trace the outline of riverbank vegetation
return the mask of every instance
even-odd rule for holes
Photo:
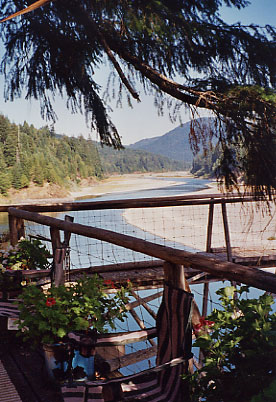
[[[127,149],[118,151],[106,147],[102,147],[95,142],[82,136],[77,138],[56,134],[53,128],[46,126],[38,129],[26,122],[22,125],[12,124],[7,117],[0,115],[0,195],[7,195],[10,190],[21,190],[34,185],[40,187],[49,184],[56,187],[53,195],[57,195],[58,189],[66,189],[74,183],[79,183],[84,179],[100,180],[106,175],[117,173],[121,174],[139,172],[154,172],[183,170],[183,163],[173,161],[166,157],[154,155],[148,152]]]
[[[186,376],[190,383],[190,401],[227,402],[241,401],[246,402],[275,402],[276,382],[275,350],[276,340],[276,315],[272,307],[274,303],[273,295],[266,293],[257,298],[252,298],[248,296],[249,287],[243,286],[236,288],[232,286],[220,289],[216,292],[219,296],[221,308],[215,308],[198,329],[197,339],[193,346],[200,348],[204,358],[204,366],[199,370]]]
[[[0,193],[5,195],[10,188],[18,190],[27,187],[32,183],[41,186],[46,182],[65,186],[70,180],[75,181],[92,176],[99,178],[103,175],[103,172],[98,152],[92,141],[86,140],[82,137],[76,138],[56,135],[53,129],[49,129],[47,126],[39,129],[25,122],[19,126],[10,122],[8,118],[1,115],[0,118]]]

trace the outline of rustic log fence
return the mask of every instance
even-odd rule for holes
[[[187,273],[194,270],[193,278],[202,276],[211,275],[219,280],[227,279],[235,283],[241,283],[276,294],[276,275],[248,266],[233,263],[229,229],[227,217],[226,204],[236,202],[251,202],[256,201],[251,197],[244,198],[236,196],[224,198],[216,195],[207,196],[171,197],[157,199],[121,200],[115,201],[71,203],[50,205],[20,206],[5,207],[5,211],[9,213],[9,223],[11,244],[15,245],[21,237],[25,235],[24,221],[34,222],[49,227],[53,253],[54,277],[54,282],[57,286],[65,281],[64,261],[66,257],[66,251],[69,247],[71,234],[95,239],[129,249],[153,257],[154,261],[147,261],[115,264],[76,269],[73,270],[75,274],[84,273],[99,273],[135,270],[139,270],[143,276],[143,271],[149,267],[163,267],[165,280],[173,286],[187,291],[191,291],[186,277]],[[42,215],[37,212],[56,212],[107,209],[146,208],[182,205],[209,205],[206,245],[206,253],[194,253],[158,244],[125,234],[73,222],[72,217],[66,215],[64,220]],[[225,243],[227,254],[227,262],[216,256],[212,253],[212,237],[214,208],[214,204],[220,204],[223,221]],[[111,370],[151,357],[156,354],[156,346],[155,341],[149,338],[151,347],[146,350],[138,351],[126,356],[121,356],[107,360]],[[144,325],[133,309],[139,304],[143,305],[155,320],[156,314],[147,305],[148,301],[156,298],[157,293],[141,300],[134,291],[135,302],[129,303],[128,310],[143,331]],[[206,315],[207,311],[208,287],[208,279],[204,283],[202,315]],[[49,271],[25,271],[24,276],[29,277],[41,277],[49,275]],[[192,322],[198,325],[201,314],[194,302]],[[61,231],[64,231],[64,241],[61,241]],[[0,206],[0,212],[4,208]]]
[[[153,243],[127,235],[118,233],[111,231],[65,221],[25,210],[10,207],[8,210],[10,222],[11,238],[12,244],[16,243],[24,231],[24,220],[28,220],[34,222],[44,225],[49,226],[55,235],[52,237],[54,250],[59,249],[56,246],[59,235],[57,231],[62,230],[66,232],[97,239],[123,247],[157,258],[175,265],[181,265],[205,272],[213,275],[218,278],[246,284],[270,292],[276,293],[276,275],[256,269],[251,267],[247,267],[227,261],[222,261],[215,257],[193,253]],[[57,270],[61,270],[62,267],[58,259],[55,264]],[[64,274],[56,272],[56,277],[60,278]]]

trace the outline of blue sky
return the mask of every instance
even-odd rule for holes
[[[132,109],[128,107],[127,102],[124,102],[123,108],[117,108],[115,102],[111,105],[114,111],[110,113],[111,118],[115,124],[122,138],[123,144],[127,145],[135,142],[141,139],[162,135],[179,125],[179,122],[171,123],[168,113],[165,111],[163,116],[158,116],[157,109],[153,106],[154,99],[150,96],[145,96],[141,91],[140,95],[142,102],[138,104],[134,100]],[[244,24],[255,23],[261,25],[270,24],[275,26],[276,16],[276,0],[252,0],[251,5],[242,10],[223,7],[221,15],[228,23],[240,22]],[[4,102],[3,97],[3,77],[0,77],[0,112],[7,116],[12,122],[19,123],[23,123],[25,119],[29,124],[33,124],[37,128],[50,123],[41,118],[39,102],[33,100],[29,101],[22,99],[11,102]],[[57,98],[55,102],[55,110],[58,116],[58,120],[55,125],[56,132],[71,135],[77,136],[81,134],[86,137],[90,134],[90,129],[86,124],[84,115],[72,114],[66,109],[66,99]],[[104,87],[108,74],[108,68],[102,68],[97,74],[99,83]],[[183,110],[181,120],[184,122],[190,120],[190,115]],[[92,139],[97,139],[95,133],[91,133]]]

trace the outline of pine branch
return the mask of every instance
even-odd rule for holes
[[[0,19],[0,23],[7,21],[16,17],[30,12],[47,4],[52,0],[39,0],[29,6],[1,20]]]

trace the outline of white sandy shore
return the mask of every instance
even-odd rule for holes
[[[180,184],[173,179],[176,177],[192,177],[188,172],[172,172],[170,173],[156,173],[134,174],[128,174],[116,176],[112,176],[100,182],[96,185],[92,187],[88,187],[76,190],[70,193],[70,198],[76,199],[77,198],[93,196],[98,196],[106,194],[144,190],[157,188],[166,187],[170,185],[176,185]]]
[[[180,184],[174,180],[177,177],[192,177],[188,172],[184,171],[182,172],[159,173],[129,174],[113,176],[97,182],[95,181],[92,182],[86,181],[80,185],[69,191],[53,188],[49,185],[45,185],[43,188],[39,188],[33,185],[25,191],[14,192],[7,198],[0,199],[0,204],[19,204],[17,205],[40,203],[46,204],[51,203],[58,203],[69,202],[81,198],[95,197],[107,194],[117,194],[123,192],[127,192],[151,189],[165,187],[171,185],[175,185]]]
[[[135,209],[125,211],[124,216],[129,223],[164,239],[187,246],[194,250],[206,251],[206,246],[208,215],[208,206],[204,205],[193,206]],[[258,255],[276,254],[276,223],[275,206],[271,205],[271,215],[268,215],[266,210],[253,208],[253,203],[243,204],[227,204],[227,212],[231,245],[242,250],[250,250]],[[9,200],[9,203],[25,204],[36,203],[60,203],[81,198],[86,198],[118,193],[165,187],[169,185],[179,185],[175,177],[193,177],[187,172],[171,172],[161,174],[153,173],[113,176],[99,182],[77,188],[63,196],[43,198],[26,198],[19,200]],[[225,247],[225,241],[221,209],[220,205],[215,205],[212,241],[211,247]],[[201,194],[220,193],[214,181],[208,188],[194,193]]]
[[[206,251],[207,232],[209,205],[192,205],[190,206],[183,206],[139,209],[129,209],[124,212],[124,216],[128,223],[154,235],[174,243],[179,243],[185,245],[192,251]],[[271,205],[270,213],[265,206],[257,208],[255,203],[234,203],[236,204],[226,204],[231,247],[233,247],[233,253],[239,254],[240,257],[255,256],[276,255],[276,216],[275,205]],[[211,248],[225,248],[226,245],[222,215],[221,205],[215,205],[214,210],[214,215]],[[195,193],[198,194],[219,193],[216,185],[214,182],[209,188]]]

